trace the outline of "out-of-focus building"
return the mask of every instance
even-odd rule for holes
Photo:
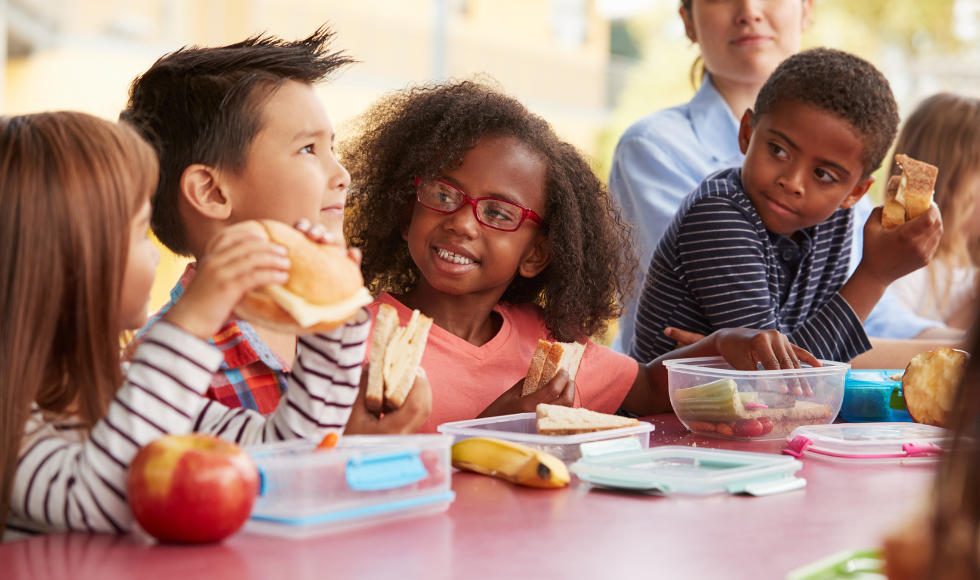
[[[237,42],[262,31],[288,38],[303,38],[325,22],[337,32],[335,47],[346,49],[360,61],[332,83],[318,89],[333,121],[340,127],[384,92],[435,79],[486,74],[553,124],[558,132],[590,155],[595,153],[600,133],[606,126],[612,105],[609,78],[610,27],[591,0],[0,0],[0,45],[7,55],[0,60],[0,112],[7,115],[52,110],[80,110],[113,120],[126,102],[128,84],[157,58],[184,45],[219,45]],[[164,254],[150,306],[160,306],[186,262]]]

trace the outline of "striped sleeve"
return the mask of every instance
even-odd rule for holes
[[[686,282],[695,300],[701,305],[711,327],[716,329],[737,327],[766,329],[777,328],[776,313],[777,305],[772,303],[765,248],[754,227],[732,200],[721,198],[705,198],[691,207],[677,233],[678,275]]]
[[[139,448],[167,433],[186,433],[192,430],[195,415],[213,374],[222,362],[221,354],[214,348],[163,320],[150,330],[134,356],[124,383],[109,406],[107,416],[97,423],[84,443],[69,438],[54,425],[45,421],[40,411],[33,413],[22,441],[13,488],[8,521],[39,531],[77,530],[95,532],[124,532],[132,526],[132,516],[128,506],[125,483],[129,465]]]
[[[319,441],[330,432],[343,432],[358,392],[366,340],[370,328],[371,314],[364,308],[352,320],[328,334],[306,335],[299,338],[298,355],[292,371],[288,378],[289,384],[275,411],[267,418],[256,412],[239,408],[230,409],[212,401],[206,402],[196,420],[195,430],[217,434],[223,438],[245,445],[272,441],[302,438]]]

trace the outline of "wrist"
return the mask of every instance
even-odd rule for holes
[[[180,328],[186,332],[202,340],[210,340],[214,334],[205,324],[201,324],[198,318],[187,315],[176,305],[162,317],[162,319]]]
[[[856,279],[860,281],[864,284],[868,284],[880,287],[883,291],[895,280],[887,275],[882,273],[876,272],[875,269],[867,264],[866,259],[863,258],[849,279]]]

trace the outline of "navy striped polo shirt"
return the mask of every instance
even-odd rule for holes
[[[659,244],[651,261],[637,312],[634,339],[630,355],[644,363],[675,349],[676,343],[663,334],[668,326],[707,335],[717,329],[737,327],[780,330],[792,342],[821,359],[847,361],[872,348],[861,321],[839,293],[847,278],[853,227],[852,210],[838,210],[827,220],[801,232],[799,243],[767,230],[741,183],[741,167],[723,170],[706,178],[695,191],[686,197]]]

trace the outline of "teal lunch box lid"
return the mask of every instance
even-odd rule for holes
[[[790,457],[759,453],[697,448],[682,446],[664,446],[643,450],[627,439],[582,445],[583,457],[568,468],[582,480],[598,486],[638,491],[701,495],[721,493],[745,493],[759,496],[805,488],[806,481],[793,475],[802,467],[802,463]]]

